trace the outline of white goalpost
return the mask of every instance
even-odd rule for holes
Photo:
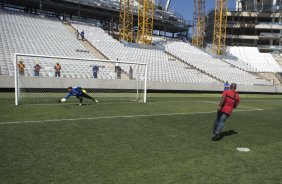
[[[27,54],[15,53],[13,61],[14,65],[15,99],[15,105],[24,104],[38,104],[53,103],[64,97],[67,93],[67,89],[69,86],[74,87],[78,86],[85,90],[87,94],[102,102],[142,102],[146,103],[147,95],[147,85],[148,67],[146,63],[105,60],[97,59],[54,56]],[[78,102],[76,98],[69,98],[67,102]],[[86,98],[85,103],[91,103]],[[61,68],[61,70],[56,70],[56,68]]]

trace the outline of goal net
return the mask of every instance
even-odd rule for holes
[[[23,54],[14,54],[15,82],[15,104],[36,104],[55,103],[66,96],[68,87],[81,87],[88,95],[102,103],[113,102],[146,102],[147,65],[144,63],[133,63],[120,61],[102,60],[96,59],[76,58]],[[79,101],[76,96],[72,96],[64,103],[78,103]],[[84,98],[84,103],[94,103],[90,100]]]

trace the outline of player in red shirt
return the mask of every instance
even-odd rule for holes
[[[234,83],[233,82],[230,86],[230,90],[224,91],[222,95],[222,98],[218,107],[218,115],[216,120],[214,124],[214,127],[212,140],[215,141],[219,140],[221,137],[221,132],[224,127],[224,123],[229,116],[231,116],[233,109],[237,107],[240,101],[240,98],[237,92],[236,91],[237,85]]]

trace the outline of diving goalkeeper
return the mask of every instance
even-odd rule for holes
[[[67,99],[71,96],[75,96],[79,99],[80,103],[79,105],[82,105],[83,99],[83,97],[90,99],[96,102],[97,104],[98,102],[99,101],[95,99],[88,95],[85,90],[84,91],[81,87],[77,86],[78,87],[69,87],[67,88],[68,92],[68,93],[65,97],[60,100],[60,102],[66,102]]]

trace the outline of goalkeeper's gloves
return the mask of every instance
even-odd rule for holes
[[[62,102],[66,102],[66,98],[62,98],[61,101]]]

